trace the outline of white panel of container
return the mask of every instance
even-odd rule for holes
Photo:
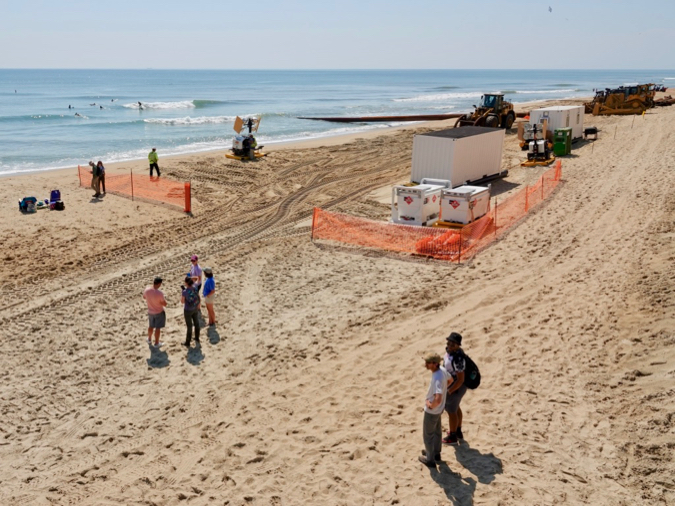
[[[462,186],[451,190],[449,189],[442,190],[441,203],[441,220],[449,222],[467,224],[472,222],[486,214],[489,208],[490,188],[471,186]]]

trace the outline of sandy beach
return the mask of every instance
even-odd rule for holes
[[[2,256],[0,391],[0,505],[213,505],[552,505],[675,505],[675,191],[675,107],[662,107],[640,116],[585,117],[585,125],[599,127],[599,140],[576,142],[572,155],[562,158],[563,182],[552,197],[505,236],[467,263],[458,264],[310,241],[310,218],[314,206],[386,221],[391,185],[409,181],[413,134],[452,126],[454,120],[270,148],[268,157],[251,164],[227,159],[219,152],[159,159],[163,177],[193,183],[193,214],[113,195],[93,200],[91,190],[79,187],[75,168],[0,179],[6,210],[0,217]],[[431,350],[441,353],[451,330],[464,335],[464,348],[482,370],[482,386],[463,397],[463,443],[443,449],[444,464],[431,471],[420,463],[422,411],[429,378],[422,357]],[[185,351],[180,288],[193,253],[215,272],[217,327],[203,330],[201,347]],[[505,137],[503,164],[510,176],[493,184],[493,194],[502,198],[536,180],[545,168],[522,168],[515,127]],[[140,293],[160,274],[168,304],[162,351],[148,348],[146,307]],[[67,209],[22,216],[15,203],[26,195],[46,198],[58,187]],[[108,165],[108,174],[148,171],[146,161]]]

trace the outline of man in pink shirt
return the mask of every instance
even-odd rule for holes
[[[149,322],[147,343],[152,346],[152,334],[154,329],[154,347],[160,347],[164,345],[159,341],[161,329],[165,326],[166,318],[164,308],[167,304],[163,292],[159,289],[163,281],[161,277],[155,277],[153,285],[146,288],[143,293],[143,297],[146,301],[148,309],[148,314]]]

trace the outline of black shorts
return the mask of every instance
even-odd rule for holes
[[[462,398],[466,392],[467,388],[464,383],[462,386],[451,394],[446,397],[445,411],[450,414],[454,414],[458,411]]]

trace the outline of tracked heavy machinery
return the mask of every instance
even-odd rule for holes
[[[234,138],[231,150],[233,153],[226,153],[225,156],[231,159],[236,159],[241,161],[246,159],[253,160],[267,156],[260,151],[264,146],[258,146],[254,134],[258,130],[261,118],[252,117],[244,119],[237,116],[234,125],[234,129],[237,134]]]
[[[620,115],[641,114],[650,108],[654,106],[654,97],[655,93],[653,84],[647,84],[643,85],[634,85],[624,86],[614,89],[607,88],[603,91],[597,91],[593,101],[585,104],[585,111],[594,115]]]
[[[504,100],[504,94],[482,94],[480,105],[478,107],[474,105],[474,109],[473,113],[464,115],[457,120],[454,127],[471,126],[479,126],[510,129],[514,122],[516,117],[512,103]]]

